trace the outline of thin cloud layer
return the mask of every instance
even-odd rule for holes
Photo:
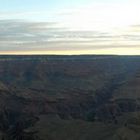
[[[99,52],[104,53],[104,52],[108,53],[108,51],[115,53],[122,53],[119,49],[123,50],[125,55],[132,52],[130,51],[136,52],[132,54],[140,53],[140,18],[137,13],[140,13],[139,3],[140,4],[139,0],[134,0],[133,2],[129,0],[122,1],[100,0],[87,0],[67,1],[61,0],[58,2],[57,0],[49,1],[44,0],[28,1],[24,1],[14,0],[12,1],[5,1],[1,2],[0,9],[0,52],[8,52],[12,51],[16,52],[41,51],[47,53],[47,52],[66,51],[79,51],[88,52],[92,51],[94,53]]]
[[[85,51],[101,49],[116,48],[124,47],[127,48],[134,47],[138,49],[139,49],[139,45],[140,35],[137,31],[140,30],[140,26],[139,25],[131,26],[123,31],[124,30],[120,31],[117,32],[116,30],[108,32],[94,31],[85,31],[71,30],[68,28],[63,28],[59,23],[55,22],[30,22],[19,20],[1,20],[0,23],[0,51],[54,51],[66,51],[70,50],[72,51],[81,50],[85,50]]]

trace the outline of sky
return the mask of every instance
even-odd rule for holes
[[[130,55],[140,55],[140,1],[138,0],[11,0],[13,1],[5,0],[0,0],[0,54],[107,54]]]

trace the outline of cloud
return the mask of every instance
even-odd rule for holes
[[[96,50],[112,48],[119,48],[123,47],[126,48],[130,48],[135,47],[133,48],[139,49],[140,41],[139,43],[140,35],[136,30],[140,30],[140,26],[138,25],[128,27],[128,29],[116,32],[116,30],[114,31],[103,31],[103,32],[95,30],[96,31],[76,30],[72,30],[68,28],[62,27],[59,23],[55,22],[29,22],[22,20],[0,20],[0,52],[13,51],[63,51],[67,50],[65,51],[71,50],[69,51]]]

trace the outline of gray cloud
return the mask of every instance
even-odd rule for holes
[[[124,43],[129,42],[134,43],[134,46],[138,47],[137,43],[139,42],[140,36],[139,35],[135,35],[135,31],[129,31],[129,35],[125,34],[126,33],[120,34],[115,34],[108,32],[86,31],[73,31],[69,29],[61,27],[58,23],[54,22],[28,22],[20,20],[0,20],[0,51],[17,51],[38,50],[77,50],[96,49],[114,47],[122,47]],[[135,26],[135,30],[139,30],[140,26]],[[128,45],[124,45],[125,47]]]

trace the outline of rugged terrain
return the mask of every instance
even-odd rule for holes
[[[140,140],[140,62],[140,56],[0,56],[0,139],[3,140],[94,140]]]

